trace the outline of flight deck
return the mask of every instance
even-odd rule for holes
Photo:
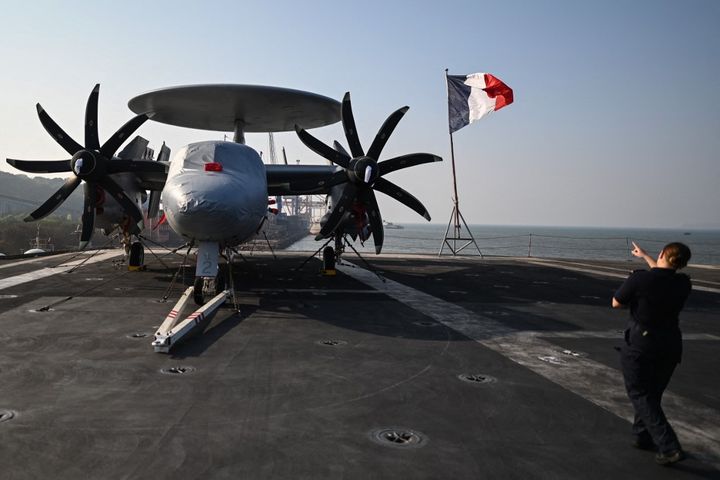
[[[633,410],[624,392],[618,351],[629,312],[609,308],[612,295],[630,270],[643,267],[639,260],[611,262],[499,257],[445,257],[384,254],[370,259],[374,272],[355,256],[346,253],[335,277],[321,275],[322,262],[315,258],[298,269],[310,253],[247,253],[232,266],[237,296],[211,318],[205,332],[174,346],[167,354],[152,349],[153,334],[193,278],[195,262],[178,254],[146,249],[146,270],[129,273],[119,250],[0,261],[0,479],[148,478],[349,479],[476,479],[720,478],[720,324],[720,267],[688,266],[695,287],[681,316],[685,353],[665,395],[664,408],[689,457],[669,469],[654,464],[654,453],[633,449],[630,429]]]

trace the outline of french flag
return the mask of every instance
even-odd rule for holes
[[[466,75],[447,75],[449,114],[449,128],[452,133],[477,120],[512,103],[513,99],[513,90],[496,77],[488,73],[475,73]]]

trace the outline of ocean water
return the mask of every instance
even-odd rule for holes
[[[489,256],[514,256],[550,258],[612,260],[623,260],[630,259],[631,242],[634,241],[655,257],[665,244],[677,240],[688,245],[693,253],[692,264],[720,265],[720,230],[688,230],[532,226],[469,225],[470,229],[482,254]],[[448,224],[402,224],[403,229],[385,229],[384,253],[399,253],[439,254]],[[325,242],[316,242],[313,236],[309,236],[290,246],[287,250],[312,252],[318,250]],[[360,253],[374,254],[373,242],[371,237],[363,246],[357,240],[353,245]],[[461,254],[480,255],[473,244],[462,250]],[[442,254],[452,254],[446,245]],[[457,241],[458,248],[466,242]],[[467,236],[463,229],[462,235]]]

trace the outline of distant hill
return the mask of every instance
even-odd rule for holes
[[[17,175],[4,172],[0,172],[0,216],[26,214],[32,212],[54,194],[64,183],[64,179],[38,177],[32,178],[22,174]],[[71,195],[52,215],[65,217],[70,213],[73,219],[77,219],[81,215],[83,207],[83,189],[81,185]]]
[[[69,221],[59,216],[51,216],[36,222],[24,222],[21,218],[6,216],[0,219],[0,253],[8,255],[16,255],[34,247],[32,243],[36,240],[40,243],[40,247],[44,249],[65,250],[77,248],[78,242],[77,225],[76,221]]]

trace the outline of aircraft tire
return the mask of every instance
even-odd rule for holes
[[[193,295],[194,302],[199,306],[201,306],[205,304],[209,298],[220,293],[225,290],[226,280],[226,276],[224,271],[221,266],[214,283],[215,285],[214,294],[210,291],[206,291],[205,286],[205,277],[195,277]]]
[[[196,305],[201,306],[205,304],[205,300],[203,290],[204,285],[204,281],[203,277],[195,277],[193,295],[193,299]]]
[[[143,246],[141,242],[133,242],[130,248],[129,256],[128,260],[128,264],[131,269],[141,269],[144,264],[144,250]]]
[[[336,258],[335,254],[335,250],[330,246],[323,249],[323,269],[327,271],[335,270]]]

